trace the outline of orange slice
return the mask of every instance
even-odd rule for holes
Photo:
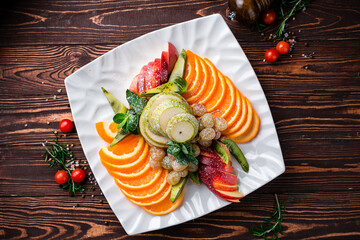
[[[118,186],[122,189],[139,189],[146,188],[153,184],[160,176],[163,170],[164,169],[154,169],[150,168],[150,170],[145,174],[138,178],[128,179],[121,179],[115,178],[115,181]]]
[[[168,174],[168,172],[169,171],[166,170],[162,171],[161,175],[157,181],[152,185],[146,188],[138,190],[129,190],[123,189],[121,190],[127,197],[132,199],[135,200],[139,200],[139,199],[143,200],[147,198],[150,198],[156,195],[162,191],[165,187],[166,185],[170,185],[167,182],[166,178]]]
[[[231,138],[231,139],[237,143],[242,143],[247,142],[253,139],[257,134],[259,130],[260,122],[259,118],[254,109],[253,112],[253,120],[251,125],[247,131],[243,134],[239,136]]]
[[[138,145],[140,140],[141,143],[145,142],[141,135],[137,135],[131,134],[130,135],[126,137],[117,144],[112,147],[109,147],[109,150],[114,154],[119,156],[121,155],[128,154],[134,151],[134,150]]]
[[[111,175],[115,178],[123,179],[136,178],[140,177],[150,171],[151,167],[149,164],[150,156],[148,153],[145,160],[141,162],[141,164],[134,169],[133,168],[127,169],[123,169],[120,171],[114,171],[108,168],[107,169],[110,174]]]
[[[187,56],[186,63],[186,67],[184,77],[185,75],[184,79],[187,81],[188,87],[188,89],[190,89],[195,81],[196,75],[197,74],[196,69],[195,55],[189,50],[186,51]]]
[[[234,110],[225,118],[228,124],[228,128],[231,128],[241,116],[242,110],[242,97],[240,92],[236,89],[236,102],[234,106]]]
[[[150,206],[158,203],[165,199],[169,198],[170,196],[172,186],[170,184],[166,184],[164,188],[157,194],[154,196],[148,198],[142,199],[136,199],[128,198],[128,200],[137,205],[142,206]],[[123,191],[122,189],[119,190]]]
[[[218,108],[225,97],[226,95],[226,91],[227,85],[225,80],[222,74],[218,71],[217,71],[219,82],[218,86],[215,93],[214,93],[213,97],[208,100],[210,101],[205,102],[204,105],[207,109],[208,112],[211,112],[217,109]]]
[[[246,97],[243,98],[246,100],[247,104],[248,111],[246,120],[245,121],[244,125],[239,128],[241,129],[236,130],[236,132],[227,135],[230,139],[235,138],[245,133],[250,127],[252,123],[253,119],[253,108],[252,108],[250,103]]]
[[[232,126],[228,126],[228,128],[224,131],[222,133],[223,135],[227,135],[235,132],[241,128],[241,126],[243,126],[247,118],[248,110],[248,102],[246,101],[244,96],[241,96],[242,100],[241,115],[239,120]]]
[[[127,164],[113,164],[112,162],[108,162],[107,159],[102,159],[100,156],[101,161],[108,171],[121,171],[119,172],[126,171],[133,171],[139,167],[146,159],[148,155],[149,149],[148,143],[147,145],[146,143],[144,150],[145,151],[142,151],[140,156],[132,162],[130,162]]]
[[[195,60],[195,66],[194,64],[195,71],[195,75],[193,79],[191,80],[186,80],[188,83],[188,87],[186,92],[181,95],[186,99],[191,98],[189,97],[195,96],[198,91],[205,85],[203,85],[204,77],[204,72],[202,71],[202,67],[200,62],[200,58],[194,54],[193,53]],[[190,86],[189,84],[190,81]]]
[[[228,77],[224,76],[226,83],[227,87],[226,89],[226,93],[225,97],[221,102],[217,110],[221,110],[218,112],[213,113],[214,118],[215,117],[219,117],[226,118],[233,110],[233,108],[236,102],[236,93],[235,88],[232,83]]]
[[[113,148],[123,144],[122,141],[113,147],[105,147],[100,149],[99,154],[101,159],[109,163],[116,165],[123,165],[131,163],[135,161],[140,157],[143,152],[144,147],[147,145],[143,137],[136,135],[128,135],[131,136],[135,136],[139,138],[138,144],[134,147],[135,146],[130,146],[127,148],[131,149],[131,152],[120,155],[118,155],[114,153],[115,152],[117,153],[122,152],[122,153],[127,152],[129,151],[120,151],[120,146],[116,149]],[[125,146],[121,146],[122,149]],[[112,152],[112,150],[116,151]]]
[[[210,100],[216,92],[219,84],[220,84],[220,81],[218,76],[216,67],[207,59],[205,58],[204,60],[209,70],[209,81],[207,81],[209,85],[207,89],[208,89],[207,91],[202,97],[199,101],[200,104],[204,104]]]
[[[165,215],[173,211],[180,205],[183,200],[184,194],[184,189],[181,194],[175,202],[173,204],[170,200],[170,192],[168,196],[161,201],[156,204],[149,206],[142,206],[143,209],[147,212],[154,215]]]
[[[191,92],[191,89],[189,92],[192,96],[186,99],[187,101],[190,105],[195,103],[202,99],[204,94],[206,95],[208,94],[210,85],[211,85],[210,80],[210,71],[207,65],[203,59],[196,55],[195,55],[197,60],[198,60],[199,65],[197,69],[198,72],[199,70],[199,75],[200,79],[198,79],[200,85],[196,91]]]
[[[98,134],[105,142],[110,143],[111,143],[115,137],[119,129],[117,129],[118,124],[117,124],[114,122],[107,122],[103,121],[105,122],[97,122],[95,125]]]

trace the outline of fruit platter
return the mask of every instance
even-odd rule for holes
[[[83,149],[99,185],[113,210],[128,234],[134,234],[178,224],[201,216],[232,203],[241,204],[240,199],[275,178],[284,171],[284,164],[271,113],[260,85],[245,55],[220,15],[214,15],[176,25],[150,33],[124,44],[105,54],[68,77],[65,82],[75,123]]]

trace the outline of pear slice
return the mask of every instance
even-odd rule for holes
[[[139,123],[140,131],[142,136],[143,136],[147,143],[153,146],[159,147],[161,148],[165,148],[167,147],[166,142],[169,141],[169,138],[157,135],[152,132],[149,128],[149,123],[147,122],[148,110],[144,110],[140,118]]]
[[[190,107],[188,104],[181,101],[173,100],[174,99],[166,101],[165,101],[158,106],[153,112],[151,116],[149,116],[149,122],[151,127],[157,132],[164,136],[167,136],[166,131],[167,126],[170,119],[175,115],[182,113],[190,113]]]
[[[187,142],[191,140],[195,137],[198,132],[198,124],[197,120],[192,114],[188,113],[182,113],[176,115],[172,117],[168,123],[166,130],[166,132],[169,138],[176,142],[183,143],[183,142]]]

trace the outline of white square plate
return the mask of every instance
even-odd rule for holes
[[[126,199],[100,161],[98,153],[100,148],[108,145],[98,135],[94,126],[97,121],[112,120],[113,112],[100,88],[103,87],[112,93],[123,103],[127,105],[125,91],[129,86],[133,77],[139,72],[142,66],[160,56],[162,51],[167,49],[167,42],[171,42],[179,50],[188,49],[202,57],[210,59],[222,73],[230,78],[236,86],[250,101],[260,117],[261,127],[258,136],[249,143],[240,145],[250,165],[250,170],[248,174],[242,171],[240,166],[233,158],[233,164],[240,180],[239,191],[246,195],[264,185],[284,172],[285,168],[280,146],[272,117],[267,101],[260,84],[246,56],[225,22],[219,13],[175,25],[149,33],[119,46],[86,65],[64,80],[77,132],[86,157],[97,181],[109,204],[117,217],[128,234],[135,234],[167,227],[185,222],[197,218],[228,205],[228,202],[221,200],[209,191],[204,184],[198,187],[189,181],[186,186],[184,199],[182,205],[170,214],[162,216],[155,216],[146,212]]]

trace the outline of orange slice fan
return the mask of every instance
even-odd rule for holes
[[[150,156],[149,146],[141,135],[129,135],[113,147],[108,146],[100,149],[99,153],[101,162],[106,168],[122,192],[128,199],[131,202],[141,207],[149,213],[157,215],[165,215],[175,210],[181,203],[183,199],[183,193],[173,204],[170,200],[171,185],[166,182],[168,170],[162,169],[152,169],[149,164]],[[112,142],[117,132],[117,124],[112,122],[98,122],[96,125],[97,132],[102,139],[108,143]]]
[[[208,112],[213,112],[214,117],[221,117],[226,119],[228,123],[228,128],[221,133],[238,143],[241,143],[250,141],[258,134],[260,126],[260,120],[255,110],[251,105],[250,101],[236,88],[230,79],[219,71],[209,59],[203,59],[189,50],[187,50],[188,61],[187,62],[185,72],[185,78],[189,86],[188,91],[183,94],[183,97],[187,100],[189,104],[201,103],[206,107]]]

